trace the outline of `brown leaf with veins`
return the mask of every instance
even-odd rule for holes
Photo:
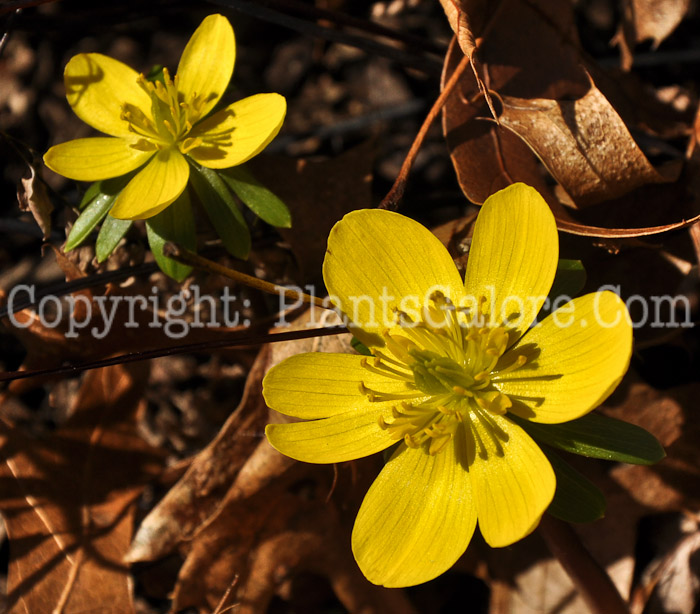
[[[91,372],[85,376],[69,420],[45,440],[31,439],[4,421],[0,422],[0,443],[3,462],[0,471],[5,485],[0,503],[10,542],[7,606],[11,614],[35,614],[43,612],[114,614],[134,613],[132,589],[127,567],[121,560],[129,545],[133,529],[134,502],[146,482],[159,472],[164,457],[137,436],[136,421],[148,372],[146,365],[116,366]]]
[[[460,186],[469,200],[481,204],[491,193],[516,181],[523,181],[539,190],[551,206],[558,220],[573,222],[561,205],[559,197],[550,189],[533,151],[569,196],[563,199],[580,207],[616,198],[640,186],[674,180],[678,175],[662,173],[654,169],[634,141],[619,114],[591,80],[586,68],[587,59],[581,50],[576,33],[572,3],[553,3],[542,0],[511,0],[488,24],[475,13],[458,26],[475,28],[470,35],[475,41],[481,39],[478,49],[486,85],[502,103],[497,114],[501,127],[489,119],[489,110],[480,93],[480,87],[472,75],[465,75],[443,109],[443,128]],[[453,42],[445,59],[443,87],[461,59],[463,53]],[[485,10],[476,2],[472,11]],[[476,30],[480,23],[484,32]]]
[[[501,96],[502,110],[499,116],[500,124],[517,135],[531,148],[577,206],[581,207],[616,198],[643,185],[676,181],[681,165],[675,165],[663,174],[654,168],[632,138],[623,121],[597,87],[592,82],[589,91],[577,100],[529,99]]]

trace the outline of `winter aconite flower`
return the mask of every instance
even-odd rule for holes
[[[44,156],[45,164],[55,172],[75,180],[94,181],[116,177],[140,169],[118,196],[110,213],[113,218],[142,219],[154,216],[174,202],[184,191],[190,175],[188,158],[204,167],[220,169],[241,164],[262,151],[280,130],[286,111],[286,99],[275,93],[259,94],[243,99],[209,115],[221,98],[232,76],[235,57],[234,31],[227,19],[220,15],[211,15],[202,22],[189,41],[182,55],[174,79],[164,68],[162,80],[150,81],[119,61],[97,53],[85,53],[74,56],[66,66],[64,76],[67,100],[78,117],[91,126],[110,136],[78,139],[52,147]]]
[[[631,353],[632,331],[623,301],[611,292],[599,292],[574,299],[531,328],[553,282],[558,260],[558,235],[549,207],[534,189],[518,183],[488,198],[476,223],[464,282],[444,246],[423,226],[399,214],[375,209],[350,212],[330,233],[323,274],[331,299],[351,320],[353,333],[371,349],[373,356],[313,353],[293,356],[271,370],[264,380],[264,397],[272,409],[307,421],[267,426],[269,443],[286,455],[311,463],[336,463],[367,456],[399,443],[362,503],[353,529],[352,546],[358,565],[370,581],[392,588],[426,582],[450,568],[468,547],[477,523],[486,542],[495,547],[510,545],[533,531],[555,493],[555,474],[545,454],[520,425],[530,421],[553,424],[577,419],[601,403],[613,390],[626,371]]]

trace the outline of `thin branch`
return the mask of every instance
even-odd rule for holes
[[[295,30],[305,35],[332,41],[361,49],[369,54],[379,55],[428,74],[439,75],[442,68],[442,61],[432,56],[424,56],[399,49],[362,36],[321,26],[307,20],[291,16],[285,13],[263,5],[257,1],[245,0],[209,0],[214,4],[224,6],[272,23]]]
[[[173,243],[167,243],[163,250],[164,255],[181,263],[201,269],[213,274],[218,274],[252,288],[277,296],[283,296],[290,299],[297,300],[323,308],[330,309],[334,308],[328,301],[319,297],[313,296],[245,274],[212,261]]]
[[[595,560],[582,544],[579,538],[570,525],[545,513],[539,525],[539,530],[550,551],[558,560],[571,579],[593,614],[629,614],[628,607],[609,576]]]
[[[414,48],[420,48],[429,53],[433,53],[443,58],[446,51],[442,46],[422,37],[389,28],[377,22],[352,16],[341,12],[322,8],[301,2],[297,0],[259,0],[259,4],[275,5],[289,11],[314,19],[320,19],[337,24],[339,26],[345,26],[376,34],[380,36],[401,42]]]
[[[0,382],[39,377],[74,374],[93,369],[169,356],[233,347],[257,346],[262,344],[334,335],[347,332],[346,326],[341,325],[303,330],[298,330],[279,333],[256,334],[246,335],[234,333],[227,338],[214,341],[192,343],[170,347],[123,354],[104,359],[52,368],[23,371],[16,371],[0,373]]]
[[[399,202],[403,195],[411,168],[426,137],[429,129],[433,122],[437,117],[462,75],[470,64],[470,59],[465,55],[448,81],[445,87],[438,97],[425,119],[403,163],[396,180],[392,187],[380,204],[378,208],[396,211]]]

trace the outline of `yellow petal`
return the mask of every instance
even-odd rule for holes
[[[110,214],[114,217],[120,219],[145,219],[157,214],[174,201],[185,189],[189,176],[189,165],[182,155],[175,149],[164,149],[155,154],[146,167],[139,172],[127,185],[117,198]]]
[[[521,354],[529,359],[523,367],[494,380],[494,384],[514,402],[510,411],[524,418],[543,423],[560,423],[578,418],[602,403],[620,382],[628,367],[632,349],[632,329],[625,304],[616,294],[606,291],[587,295],[575,299],[551,314],[524,336],[501,360],[505,364]]]
[[[120,176],[137,168],[146,162],[153,155],[153,151],[146,152],[132,148],[126,140],[118,138],[101,137],[74,140],[51,147],[44,156],[45,165],[55,172],[71,179],[82,181],[95,181]]]
[[[381,347],[385,342],[377,335],[396,324],[395,307],[410,315],[427,302],[432,292],[438,288],[458,305],[464,295],[463,282],[447,250],[433,234],[420,224],[402,215],[384,210],[359,210],[348,214],[331,229],[323,269],[323,274],[327,289],[335,305],[341,309],[359,330],[352,330],[365,344]]]
[[[388,416],[391,410],[374,407],[361,407],[323,419],[293,423],[267,425],[265,432],[270,444],[283,454],[300,461],[312,463],[334,463],[357,459],[379,452],[396,443],[387,432],[380,427],[378,422],[380,415]]]
[[[121,118],[122,107],[126,102],[135,106],[150,117],[151,99],[137,83],[138,73],[118,60],[96,53],[83,54],[73,56],[63,72],[67,99],[76,115],[84,122],[102,132],[110,135],[133,138],[134,134],[129,131],[127,122]]]
[[[431,580],[449,569],[465,551],[472,537],[476,522],[476,515],[469,475],[458,460],[455,442],[453,441],[440,453],[431,457],[421,448],[408,448],[403,444],[399,447],[371,487],[362,504],[355,523],[352,536],[352,548],[360,569],[370,582],[388,587],[412,586]]]
[[[183,94],[186,101],[196,94],[204,103],[199,117],[207,114],[221,98],[232,76],[235,59],[235,40],[233,30],[228,20],[220,14],[214,14],[205,18],[190,39],[182,55],[177,69],[178,91]]]
[[[360,383],[373,390],[393,394],[406,392],[406,386],[402,381],[388,378],[363,367],[361,363],[365,360],[372,361],[373,358],[347,354],[309,353],[290,357],[269,371],[263,381],[263,394],[268,407],[287,415],[307,419],[325,418],[353,410],[369,410],[373,407],[378,412],[397,403],[398,401],[370,402],[366,394],[360,392]]]
[[[555,276],[558,259],[558,238],[555,220],[547,204],[535,189],[518,182],[490,196],[483,205],[477,219],[467,265],[465,283],[467,294],[478,302],[482,296],[486,297],[486,308],[492,315],[492,321],[498,324],[508,320],[517,332],[512,335],[516,340],[533,322],[551,287]]]
[[[555,491],[555,475],[547,458],[531,438],[518,426],[504,417],[491,415],[492,427],[487,427],[477,420],[473,422],[480,443],[471,442],[472,458],[469,468],[480,530],[487,543],[493,547],[501,547],[509,545],[528,535],[537,525],[542,515],[551,502]]]
[[[202,138],[203,144],[186,153],[205,167],[219,169],[242,164],[262,151],[277,135],[283,123],[286,111],[286,99],[277,93],[267,93],[252,96],[236,102],[196,125],[188,135],[192,138]]]

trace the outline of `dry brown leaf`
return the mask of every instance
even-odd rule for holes
[[[469,60],[474,78],[492,116],[497,119],[490,91],[484,80],[484,71],[477,54],[480,41],[475,40],[475,33],[480,33],[481,38],[489,27],[498,17],[500,11],[508,2],[501,0],[494,2],[487,0],[440,0],[449,23],[455,35],[456,40],[463,53]]]
[[[348,350],[347,340],[343,345],[338,338],[348,339],[348,335],[335,336],[271,344],[262,348],[249,372],[241,402],[227,420],[214,440],[196,456],[185,474],[141,523],[126,559],[132,562],[152,560],[165,556],[182,542],[189,540],[208,518],[214,514],[222,499],[240,472],[249,473],[257,469],[251,458],[263,436],[265,424],[270,420],[262,395],[262,378],[271,367],[292,354],[321,348],[330,351]],[[311,319],[329,313],[317,309],[313,311],[306,311],[291,324],[289,330],[302,330],[314,324]]]
[[[581,207],[616,198],[645,184],[675,181],[681,169],[678,164],[663,174],[653,167],[633,139],[623,121],[597,87],[592,82],[589,91],[583,96],[575,100],[529,99],[501,96],[502,110],[499,116],[500,124],[515,133],[534,151],[550,173],[577,206]]]
[[[686,509],[696,509],[700,504],[700,450],[697,443],[700,439],[700,417],[694,409],[700,390],[700,384],[694,383],[660,391],[640,381],[630,383],[627,395],[620,400],[621,394],[617,393],[605,405],[605,413],[643,427],[656,436],[665,448],[667,457],[655,465],[650,466],[632,465],[620,465],[611,472],[612,477],[640,503],[655,511],[676,511]]]
[[[579,46],[573,16],[573,4],[566,2],[553,4],[540,0],[514,0],[507,3],[507,10],[501,10],[484,33],[475,31],[470,35],[476,40],[483,36],[479,49],[486,85],[500,100],[498,120],[503,126],[488,121],[489,112],[473,76],[465,75],[443,109],[443,127],[460,186],[471,201],[481,203],[493,192],[515,181],[523,181],[539,190],[551,206],[558,220],[575,223],[561,205],[560,200],[582,207],[616,198],[640,186],[674,180],[681,168],[660,172],[653,167],[636,144],[619,114],[591,80],[585,67],[587,61]],[[453,43],[446,57],[443,76],[443,87],[461,59],[462,51]],[[568,194],[562,198],[551,191],[532,150]],[[580,233],[596,235],[598,227],[576,228]],[[467,24],[482,23],[480,19],[472,18]]]
[[[266,185],[273,185],[275,192],[285,203],[291,211],[293,225],[291,229],[279,229],[280,234],[290,246],[300,270],[300,283],[319,283],[321,279],[321,268],[325,252],[327,239],[333,225],[351,210],[371,207],[371,184],[375,147],[373,142],[366,142],[330,160],[317,161],[268,156],[256,158],[250,162],[255,175]]]
[[[468,7],[473,39],[483,38],[479,47],[479,57],[483,66],[484,78],[489,89],[503,95],[551,98],[580,96],[588,89],[588,80],[580,66],[572,10],[569,3],[557,3],[556,7],[541,0],[530,4],[521,1],[507,2],[507,10],[501,10],[495,20],[482,13],[490,9],[480,6]],[[560,217],[567,216],[548,186],[535,157],[526,145],[511,132],[501,129],[495,123],[484,121],[491,113],[472,74],[465,74],[454,94],[449,97],[443,110],[443,128],[460,186],[469,200],[480,205],[490,194],[516,181],[522,181],[537,188],[554,209],[561,209]],[[464,54],[453,40],[446,56],[442,82],[443,88]],[[488,21],[490,29],[483,31]]]
[[[325,577],[339,600],[351,614],[411,614],[415,612],[402,591],[385,589],[372,585],[364,578],[353,560],[349,545],[352,520],[369,478],[376,472],[374,459],[365,459],[357,463],[362,476],[360,485],[343,484],[337,491],[352,495],[338,504],[326,499],[331,488],[332,468],[292,462],[274,450],[263,440],[250,461],[256,468],[251,471],[242,471],[225,499],[219,512],[197,535],[183,567],[174,594],[173,610],[194,606],[201,612],[209,612],[235,573],[240,577],[234,598],[241,614],[263,614],[274,595],[289,598],[295,578],[306,572]],[[349,472],[347,467],[341,470],[346,481]]]
[[[625,70],[629,70],[633,62],[633,52],[635,45],[646,40],[652,40],[654,49],[658,47],[661,42],[670,35],[684,18],[690,6],[690,0],[623,0],[623,20],[613,41],[619,45],[622,58],[622,65]]]
[[[240,404],[227,420],[214,440],[196,456],[185,474],[148,515],[140,525],[125,560],[132,562],[155,560],[169,553],[183,541],[190,539],[203,522],[213,513],[233,481],[258,444],[263,432],[267,415],[262,398],[261,382],[268,365],[270,345],[263,347],[249,373]]]
[[[133,529],[134,502],[145,482],[159,472],[163,456],[137,436],[136,416],[141,404],[148,371],[144,365],[118,366],[91,372],[85,377],[68,421],[45,441],[32,439],[2,422],[2,464],[0,469],[6,488],[0,501],[10,541],[10,563],[8,581],[8,611],[14,614],[32,614],[55,611],[64,613],[126,614],[133,612],[132,589],[127,567],[120,560],[129,545]]]
[[[29,165],[30,173],[30,178],[22,178],[17,193],[17,197],[20,209],[23,211],[29,211],[37,223],[43,234],[44,239],[47,240],[51,232],[51,214],[53,210],[53,205],[48,195],[46,187],[42,179],[38,176],[34,165]]]

